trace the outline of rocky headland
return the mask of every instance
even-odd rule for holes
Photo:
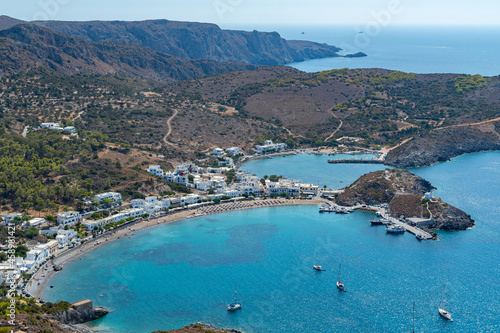
[[[469,215],[457,208],[442,201],[440,198],[434,197],[428,200],[424,200],[424,194],[431,191],[435,188],[426,180],[406,170],[398,169],[388,169],[383,171],[378,171],[365,174],[348,187],[337,198],[337,204],[347,206],[366,203],[371,205],[388,204],[391,215],[395,217],[405,216],[406,217],[416,217],[433,220],[433,224],[428,228],[440,230],[464,230],[474,226],[474,222]]]
[[[218,328],[214,326],[207,324],[199,323],[196,323],[189,325],[179,329],[168,331],[157,331],[153,333],[242,333],[244,332],[233,329],[230,329]]]
[[[489,122],[484,124],[465,126],[457,126],[439,129],[424,133],[397,148],[390,151],[385,160],[385,164],[400,168],[418,167],[431,165],[440,162],[448,161],[452,158],[463,154],[495,150],[500,150],[500,135],[498,129],[499,122]]]

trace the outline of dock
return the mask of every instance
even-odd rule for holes
[[[384,164],[384,162],[383,160],[373,159],[328,159],[328,163],[335,164],[350,164],[354,163],[361,164]]]
[[[433,239],[432,235],[425,231],[417,227],[412,226],[395,218],[391,217],[384,211],[382,211],[381,214],[382,217],[390,221],[392,224],[402,226],[405,230],[405,231],[409,232],[415,235],[418,239],[424,240]]]
[[[421,240],[425,240],[432,239],[432,235],[425,231],[417,227],[412,226],[389,215],[384,208],[377,207],[373,206],[362,205],[358,205],[350,207],[346,207],[340,206],[333,202],[326,200],[322,199],[322,201],[328,205],[328,207],[320,207],[320,212],[336,212],[349,213],[355,210],[360,209],[368,210],[376,212],[382,218],[388,221],[388,223],[401,226],[408,232],[416,236],[417,239]]]

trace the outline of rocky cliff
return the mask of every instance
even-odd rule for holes
[[[277,65],[317,58],[336,57],[341,49],[330,45],[305,41],[288,41],[284,39],[276,32],[270,32],[223,30],[214,24],[163,20],[153,20],[129,22],[125,21],[94,21],[82,22],[48,21],[25,22],[5,16],[0,16],[0,30],[10,28],[17,24],[24,23],[31,23],[87,41],[124,43],[144,47],[180,58],[187,59],[208,59],[220,62],[240,62],[258,65]]]
[[[232,71],[255,69],[257,66],[231,62],[222,63],[212,60],[195,60],[183,59],[146,48],[134,45],[117,43],[90,42],[34,25],[24,24],[0,31],[0,75],[10,74],[43,65],[63,74],[74,74],[80,72],[90,72],[100,74],[119,73],[129,76],[150,79],[165,82],[171,82]]]
[[[74,309],[70,309],[66,311],[59,312],[51,315],[47,315],[47,318],[54,319],[63,324],[71,325],[75,324],[79,324],[95,320],[100,318],[106,315],[109,311],[102,307],[93,307],[95,308],[79,311]]]
[[[189,325],[179,329],[168,331],[157,331],[153,333],[242,333],[242,332],[234,329],[230,329],[218,328],[214,326],[207,324],[199,323],[196,323]]]
[[[457,126],[430,131],[414,138],[405,144],[397,148],[390,151],[386,157],[385,164],[402,168],[427,166],[440,162],[447,161],[454,157],[468,153],[500,149],[500,135],[498,131],[498,126],[500,122],[493,122],[480,125],[466,126]]]
[[[383,171],[379,171],[366,174],[361,177],[347,188],[337,198],[337,203],[346,206],[367,203],[371,205],[388,204],[392,216],[417,217],[434,220],[432,228],[442,230],[463,230],[473,226],[474,222],[469,215],[457,208],[444,202],[439,198],[435,197],[430,200],[423,200],[424,193],[431,191],[434,188],[428,181],[406,170],[396,169],[390,169]]]
[[[90,41],[99,41],[127,43],[145,47],[181,58],[190,59],[209,59],[221,62],[233,61],[259,65],[277,65],[317,58],[332,57],[338,56],[339,47],[305,41],[287,41],[275,32],[270,32],[223,30],[214,24],[163,20],[148,20],[135,22],[117,21],[65,22],[61,21],[43,21],[34,23],[50,29]]]

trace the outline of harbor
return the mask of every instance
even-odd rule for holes
[[[351,207],[344,207],[337,204],[331,201],[325,200],[321,201],[329,206],[323,206],[319,207],[319,213],[331,212],[345,214],[347,214],[359,209],[367,211],[371,211],[377,214],[377,216],[381,217],[380,223],[374,223],[371,220],[373,226],[374,225],[380,224],[388,226],[387,232],[391,233],[396,233],[400,230],[406,231],[416,236],[417,240],[426,240],[433,239],[433,236],[429,233],[417,227],[404,222],[404,220],[391,217],[389,213],[386,208],[377,206],[363,205],[358,205]],[[395,227],[403,228],[401,229],[396,229],[389,232],[389,227]]]

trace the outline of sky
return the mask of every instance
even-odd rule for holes
[[[224,25],[300,24],[304,25],[321,24],[346,24],[367,25],[377,23],[383,25],[500,25],[500,0],[324,0],[120,0],[18,0],[2,2],[0,14],[24,20],[75,20],[79,21],[96,20],[132,20],[163,19],[183,21],[209,22]]]

